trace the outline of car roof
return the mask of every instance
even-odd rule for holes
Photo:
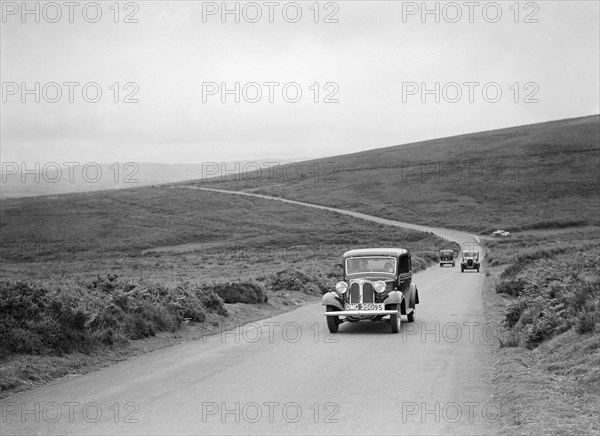
[[[356,249],[350,250],[344,253],[343,258],[365,256],[378,256],[376,255],[385,256],[392,256],[397,257],[404,254],[409,254],[408,250],[400,248],[363,248],[361,249]]]

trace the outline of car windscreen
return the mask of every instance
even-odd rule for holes
[[[453,250],[441,250],[441,255],[444,256],[453,256],[454,253]]]
[[[375,272],[396,274],[396,260],[394,257],[376,256],[369,256],[367,257],[355,257],[346,259],[346,271],[348,275]]]

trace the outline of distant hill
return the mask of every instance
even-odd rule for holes
[[[0,198],[13,198],[34,196],[97,191],[128,188],[183,181],[193,179],[201,179],[239,172],[250,171],[270,165],[287,163],[290,159],[262,159],[254,161],[220,162],[211,162],[196,164],[171,164],[136,162],[111,163],[65,166],[60,167],[50,164],[39,164],[39,172],[29,172],[36,169],[33,164],[24,166],[27,172],[21,173],[21,163],[3,163],[0,181]]]
[[[214,188],[249,191],[353,210],[388,218],[409,222],[450,227],[487,233],[495,229],[513,230],[560,227],[589,224],[597,225],[599,221],[600,115],[535,124],[383,148],[345,155],[285,165],[261,172],[189,182],[194,185]]]

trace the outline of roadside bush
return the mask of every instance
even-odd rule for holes
[[[212,311],[227,317],[227,312],[220,297],[208,289],[195,288],[186,283],[171,289],[161,284],[144,282],[118,282],[116,276],[109,276],[88,282],[37,282],[0,279],[0,358],[18,353],[31,354],[53,354],[58,355],[78,351],[86,353],[98,347],[151,336],[160,332],[177,330],[185,322],[204,322],[206,318],[205,311]]]
[[[260,304],[268,302],[268,297],[264,285],[256,281],[249,280],[247,281],[225,283],[219,283],[205,286],[205,288],[215,293],[226,303],[232,304],[233,303]]]
[[[412,271],[416,272],[427,269],[431,265],[438,262],[439,253],[431,251],[427,251],[421,253],[417,255],[413,253],[412,256]]]
[[[595,246],[580,250],[549,250],[528,258],[518,267],[509,268],[509,274],[501,274],[502,279],[496,288],[496,292],[515,296],[515,301],[507,307],[505,324],[511,331],[511,344],[520,343],[532,349],[545,341],[574,327],[578,333],[595,332],[600,324],[600,273],[597,266],[600,261],[600,246]],[[518,341],[513,336],[519,336]]]
[[[600,278],[596,277],[594,280],[586,281],[576,286],[573,304],[572,316],[578,317],[577,330],[580,333],[593,332],[600,323]]]
[[[224,303],[220,296],[213,291],[209,289],[197,289],[196,293],[202,304],[208,311],[224,316],[230,316],[227,310],[223,304]]]
[[[567,251],[563,248],[557,248],[559,249],[546,250],[542,250],[536,251],[532,253],[524,255],[518,257],[515,262],[503,271],[500,278],[508,278],[515,277],[527,268],[534,262],[541,259],[549,259],[564,253]]]
[[[506,314],[505,313],[506,318],[505,322],[507,327],[511,328],[515,326],[520,319],[523,312],[527,305],[521,301],[517,301],[510,305],[507,309]]]
[[[333,286],[336,283],[325,275],[315,272],[310,273],[297,269],[288,269],[277,272],[268,279],[267,284],[271,290],[276,292],[280,291],[301,292],[309,294],[321,295],[327,293]],[[341,270],[340,275],[341,278]]]
[[[517,278],[515,279],[511,279],[505,280],[499,283],[496,287],[496,293],[501,293],[513,296],[519,296],[523,291],[528,284],[527,280],[523,278]]]

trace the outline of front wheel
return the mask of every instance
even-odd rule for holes
[[[389,310],[396,310],[396,313],[390,315],[390,319],[391,329],[392,333],[398,333],[400,330],[401,319],[400,310],[400,305],[391,305]]]
[[[408,321],[409,322],[414,322],[415,320],[415,310],[413,309],[414,310],[407,315]]]
[[[327,320],[328,330],[329,328],[330,333],[337,333],[339,329],[340,320],[338,316],[326,316]],[[326,306],[326,311],[328,312],[335,311],[338,309],[333,306]]]

